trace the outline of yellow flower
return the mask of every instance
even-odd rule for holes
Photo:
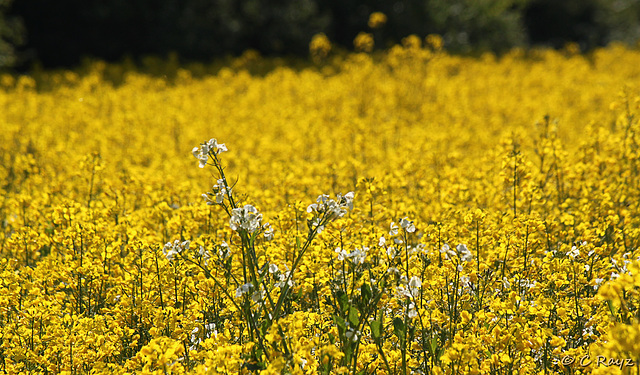
[[[371,52],[374,47],[374,42],[373,35],[368,33],[360,32],[354,40],[354,46],[357,51],[367,52]]]
[[[370,16],[368,22],[368,26],[373,29],[379,28],[383,26],[387,21],[387,17],[384,13],[380,12],[373,12]]]
[[[309,45],[309,50],[311,55],[314,59],[319,60],[326,58],[331,50],[332,46],[330,41],[327,36],[323,32],[318,34],[314,35]]]

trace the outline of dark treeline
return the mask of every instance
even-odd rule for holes
[[[584,50],[604,45],[614,40],[635,43],[640,35],[640,0],[315,0],[4,0],[0,0],[0,67],[14,66],[19,69],[27,68],[37,61],[46,67],[74,66],[84,55],[109,60],[118,60],[125,56],[136,58],[148,55],[166,56],[170,52],[175,52],[182,58],[190,60],[207,60],[252,49],[266,55],[306,55],[312,35],[323,31],[333,42],[351,49],[354,37],[361,31],[374,33],[378,47],[385,47],[410,34],[422,36],[434,33],[442,35],[447,49],[456,52],[487,50],[498,52],[517,46],[543,45],[562,48],[567,42],[575,42]],[[389,18],[385,26],[372,31],[367,25],[369,15],[376,11],[383,12]]]

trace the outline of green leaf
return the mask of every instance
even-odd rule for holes
[[[351,307],[349,310],[348,319],[349,322],[352,327],[354,327],[354,328],[359,326],[359,316],[358,312],[355,308]]]
[[[438,343],[437,337],[432,337],[429,342],[429,346],[430,352],[434,356],[437,351],[437,341]]]
[[[346,312],[349,307],[349,303],[347,294],[341,290],[338,290],[336,293],[341,313],[342,312]]]
[[[335,344],[335,337],[332,333],[328,333],[328,337],[331,344]]]
[[[372,294],[371,287],[366,283],[365,283],[361,286],[361,290],[362,300],[365,306],[366,305],[369,303],[369,302],[372,296]]]
[[[386,284],[386,277],[382,279],[380,283],[379,290],[385,290]]]
[[[381,322],[377,320],[373,320],[370,324],[372,335],[374,340],[379,340],[381,336],[382,326]]]
[[[397,336],[401,343],[402,345],[404,342],[404,335],[406,327],[405,326],[404,322],[401,317],[397,317],[393,319],[394,333]]]
[[[334,314],[333,317],[333,319],[338,328],[340,334],[343,335],[346,330],[346,324],[343,318],[340,317]]]
[[[296,236],[296,249],[300,249],[301,247],[300,238]]]

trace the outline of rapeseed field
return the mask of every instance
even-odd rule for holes
[[[385,52],[333,53],[326,37],[318,36],[312,44],[313,63],[299,67],[249,52],[221,67],[148,60],[142,70],[127,64],[86,63],[83,69],[0,77],[0,370],[10,374],[192,373],[203,374],[600,374],[637,373],[640,356],[640,161],[639,157],[640,51],[614,45],[582,56],[571,49],[514,51],[502,56],[456,57],[441,50],[438,37],[410,38]],[[359,42],[369,51],[367,34]]]

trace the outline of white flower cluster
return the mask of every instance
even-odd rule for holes
[[[226,260],[229,256],[231,252],[230,246],[223,239],[222,244],[218,245],[218,256],[222,261]]]
[[[269,268],[269,272],[272,273],[277,273],[276,277],[277,277],[278,281],[276,281],[274,285],[277,287],[284,288],[286,284],[288,287],[292,287],[294,284],[293,280],[290,277],[291,272],[290,272],[289,268],[285,265],[286,272],[278,272],[278,268],[277,265],[272,264]],[[274,266],[273,268],[271,267]]]
[[[207,164],[210,152],[217,154],[227,151],[225,144],[219,144],[215,138],[211,138],[208,142],[202,143],[200,147],[195,147],[192,149],[192,153],[199,161],[199,167],[204,168]]]
[[[279,268],[276,264],[269,263],[268,272],[273,275],[274,279],[276,280],[274,284],[275,287],[284,288],[286,284],[291,288],[294,284],[293,280],[290,277],[291,273],[289,269],[285,263],[284,267],[286,271],[282,273]]]
[[[467,246],[463,244],[459,244],[456,248],[459,258],[464,262],[470,262],[473,258],[473,256],[471,252],[467,247]]]
[[[218,179],[216,184],[212,186],[212,192],[208,192],[202,195],[208,205],[222,204],[224,200],[225,196],[230,195],[231,191],[227,191],[223,179]],[[211,198],[215,195],[215,199]]]
[[[210,260],[211,256],[211,255],[208,250],[207,250],[202,246],[200,246],[199,250],[199,254],[204,262],[205,266],[208,266],[208,261]]]
[[[419,296],[419,291],[422,285],[422,283],[419,277],[414,276],[408,281],[407,286],[408,287],[400,286],[397,287],[397,293],[399,297],[406,297],[410,298]],[[404,279],[406,283],[406,278],[404,278]]]
[[[173,243],[169,242],[164,245],[163,252],[164,256],[170,261],[174,259],[177,254],[184,250],[189,248],[190,241],[186,241],[180,242],[180,240],[175,240]]]
[[[446,242],[442,247],[440,251],[441,253],[445,254],[446,259],[451,259],[457,255],[462,262],[468,262],[472,260],[473,256],[471,252],[466,245],[462,244],[457,245],[456,251],[452,250]]]
[[[613,258],[609,258],[612,266],[618,272],[612,271],[609,279],[613,280],[617,279],[620,275],[621,274],[629,274],[629,269],[628,271],[627,265],[631,263],[631,261],[628,256],[632,255],[628,252],[623,254],[623,257],[622,266],[619,266],[617,260]],[[640,260],[640,257],[637,257],[636,260]]]
[[[391,222],[389,234],[392,237],[397,235],[399,231],[400,227],[404,230],[409,233],[414,233],[416,229],[414,223],[413,225],[413,221],[408,220],[408,217],[403,217],[405,218],[400,219],[399,223],[397,223],[401,226],[399,227],[395,222]]]
[[[247,293],[253,288],[253,284],[251,283],[247,283],[242,285],[236,289],[236,298],[242,297],[245,293]]]
[[[338,255],[338,261],[342,261],[346,259],[350,260],[354,264],[363,264],[365,260],[367,255],[368,247],[357,248],[353,251],[349,253],[345,250],[339,247],[334,250]]]
[[[404,229],[409,233],[411,233],[415,232],[415,227],[413,223],[413,221],[408,220],[407,216],[399,221],[400,226]]]
[[[217,332],[215,323],[204,324],[204,335],[200,333],[200,329],[197,325],[191,332],[191,341],[192,345],[190,346],[189,350],[193,351],[197,349],[198,346],[202,341],[201,335],[208,339],[212,333],[216,339],[218,332]]]
[[[230,220],[230,225],[231,229],[237,231],[241,229],[252,233],[261,228],[262,213],[261,215],[254,206],[248,204],[241,208],[236,208],[232,210],[232,214]]]
[[[308,206],[307,211],[309,213],[325,214],[330,219],[334,219],[342,217],[347,213],[347,210],[352,210],[353,206],[354,192],[349,192],[343,196],[339,193],[336,197],[336,200],[330,199],[329,195],[323,194],[317,197],[317,203],[314,203]]]
[[[572,259],[574,259],[580,255],[580,252],[577,246],[574,245],[570,251],[566,254]]]
[[[274,231],[270,224],[269,223],[265,223],[262,228],[263,228],[264,232],[264,236],[265,240],[269,241],[273,240],[274,236]]]

